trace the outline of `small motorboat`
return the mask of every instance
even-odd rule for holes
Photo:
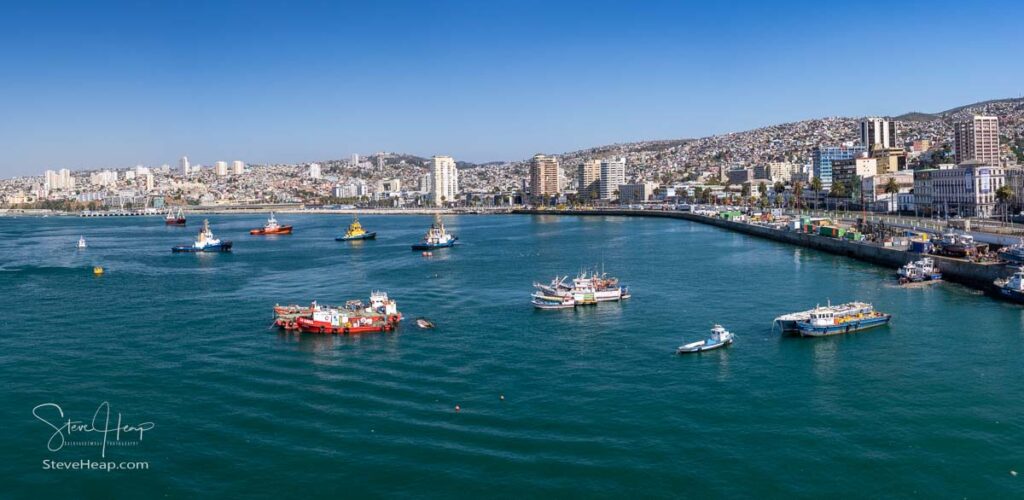
[[[288,234],[292,233],[293,226],[289,225],[285,226],[280,225],[274,216],[272,211],[267,221],[267,222],[263,228],[255,229],[250,230],[250,235],[265,235]]]
[[[368,240],[375,239],[377,232],[368,232],[362,227],[357,218],[355,218],[348,228],[345,234],[334,239],[337,241],[345,241]]]
[[[435,325],[430,321],[424,318],[417,318],[416,321],[417,326],[422,329],[429,329],[434,328]]]
[[[709,337],[703,340],[690,343],[681,346],[677,348],[677,354],[698,353],[723,347],[731,344],[734,339],[734,335],[716,323],[711,330]]]
[[[83,249],[87,248],[87,244],[85,239],[84,236],[80,236],[80,238],[77,243],[77,248],[79,249]]]
[[[413,251],[430,251],[434,249],[451,247],[455,246],[458,237],[448,233],[439,217],[436,217],[434,222],[421,241],[411,246]]]
[[[531,304],[538,309],[567,309],[574,308],[577,304],[574,296],[568,293],[560,296],[548,296],[538,292],[533,294]]]

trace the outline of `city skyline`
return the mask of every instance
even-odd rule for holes
[[[641,7],[606,4],[484,6],[457,3],[362,6],[331,5],[291,7],[266,3],[201,5],[61,4],[14,6],[0,23],[0,47],[10,74],[0,86],[6,120],[0,123],[0,177],[37,175],[45,170],[79,170],[169,164],[186,154],[204,164],[241,158],[248,163],[302,163],[382,150],[428,156],[443,154],[470,162],[522,161],[537,153],[554,154],[621,142],[702,137],[825,116],[890,116],[911,111],[935,112],[966,103],[1020,95],[1021,68],[1008,63],[1022,40],[1005,11],[1014,7],[1009,1],[966,6],[949,2],[905,4],[886,8],[886,19],[901,19],[900,36],[921,41],[917,52],[892,54],[885,37],[849,37],[879,4],[859,2],[823,8],[802,1],[773,6],[651,3]],[[941,36],[930,21],[935,14],[986,28],[972,31],[972,47],[959,46],[955,37]],[[877,62],[877,54],[887,54],[899,69],[865,86],[856,72]],[[526,28],[537,37],[521,37]],[[547,78],[533,78],[542,69]]]

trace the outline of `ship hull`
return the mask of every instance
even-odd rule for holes
[[[296,319],[294,324],[299,331],[307,333],[336,334],[342,334],[344,335],[353,334],[386,332],[394,330],[397,324],[397,321],[376,322],[370,325],[354,326],[334,325],[330,323],[321,321],[317,321],[307,318],[300,317]]]
[[[418,243],[411,246],[412,250],[417,251],[430,250],[442,248],[446,248],[455,246],[457,238],[453,238],[452,240],[446,243],[438,243],[434,244],[430,243]]]
[[[677,350],[677,354],[684,354],[699,353],[718,349],[732,344],[732,339],[716,343],[709,344],[705,341],[701,341],[679,347]]]
[[[843,324],[823,327],[817,327],[813,326],[808,322],[802,322],[797,325],[798,329],[800,335],[806,337],[816,337],[836,335],[861,331],[886,325],[891,319],[891,315],[886,314],[878,317],[850,321]]]
[[[369,232],[362,235],[354,236],[340,236],[335,238],[336,241],[347,241],[370,240],[375,240],[377,233],[375,232]]]
[[[186,246],[178,246],[172,247],[172,253],[220,253],[231,252],[233,242],[222,242],[222,243],[201,248],[196,248],[190,245]]]
[[[1024,303],[1024,292],[1008,288],[999,287],[999,291],[1000,295],[1004,298],[1018,303]]]
[[[288,234],[292,234],[293,226],[283,226],[275,230],[260,229],[256,229],[250,230],[250,235],[269,235]]]
[[[168,225],[181,226],[185,226],[186,224],[186,219],[182,218],[180,219],[165,219],[165,224]]]

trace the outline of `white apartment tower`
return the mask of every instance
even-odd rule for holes
[[[878,149],[888,149],[897,147],[897,139],[896,126],[895,122],[885,119],[873,117],[862,120],[860,126],[860,130],[861,144],[871,151]]]
[[[232,161],[232,175],[241,175],[244,173],[245,163],[239,160]]]
[[[603,159],[600,165],[600,174],[599,193],[600,199],[607,200],[612,200],[615,196],[615,192],[620,184],[625,184],[625,158]]]
[[[999,137],[999,129],[998,118],[994,116],[980,116],[976,115],[969,119],[956,123],[954,128],[955,134],[955,161],[959,164],[974,160],[989,166],[1000,166]]]
[[[215,172],[218,177],[223,177],[228,175],[228,166],[226,161],[217,161],[215,164]]]
[[[432,202],[437,206],[442,206],[446,203],[455,201],[458,191],[458,173],[455,161],[451,156],[434,156],[431,161],[431,167],[430,169],[432,177],[431,182]]]
[[[183,176],[188,176],[190,173],[190,165],[189,160],[187,156],[183,156],[180,160],[180,166]]]
[[[321,179],[322,176],[321,171],[321,166],[317,163],[313,163],[309,165],[308,174],[311,179]]]

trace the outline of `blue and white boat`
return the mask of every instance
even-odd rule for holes
[[[904,284],[909,283],[915,283],[927,281],[936,281],[941,280],[942,276],[940,270],[936,267],[932,258],[928,257],[908,263],[900,268],[897,273],[900,283]]]
[[[1024,266],[1018,268],[1014,274],[1008,278],[995,280],[994,284],[1002,296],[1010,300],[1017,302],[1024,303]]]
[[[1024,238],[1021,242],[1001,248],[998,252],[999,257],[1006,262],[1019,265],[1024,264]]]
[[[436,218],[427,232],[422,241],[416,244],[412,245],[412,250],[419,251],[425,251],[440,248],[453,247],[458,238],[447,232],[440,218]]]
[[[717,349],[732,344],[734,339],[734,335],[723,327],[716,324],[711,330],[710,334],[706,339],[686,344],[677,348],[677,354],[697,353]]]
[[[855,332],[885,325],[891,320],[891,315],[875,311],[871,304],[857,302],[853,302],[839,306],[819,307],[810,311],[808,319],[796,322],[796,327],[799,334],[806,337],[820,337]]]
[[[172,247],[172,252],[177,253],[217,252],[230,252],[232,247],[232,241],[222,241],[214,237],[209,227],[208,220],[204,220],[202,229],[199,233],[195,242],[191,245],[185,245]]]

